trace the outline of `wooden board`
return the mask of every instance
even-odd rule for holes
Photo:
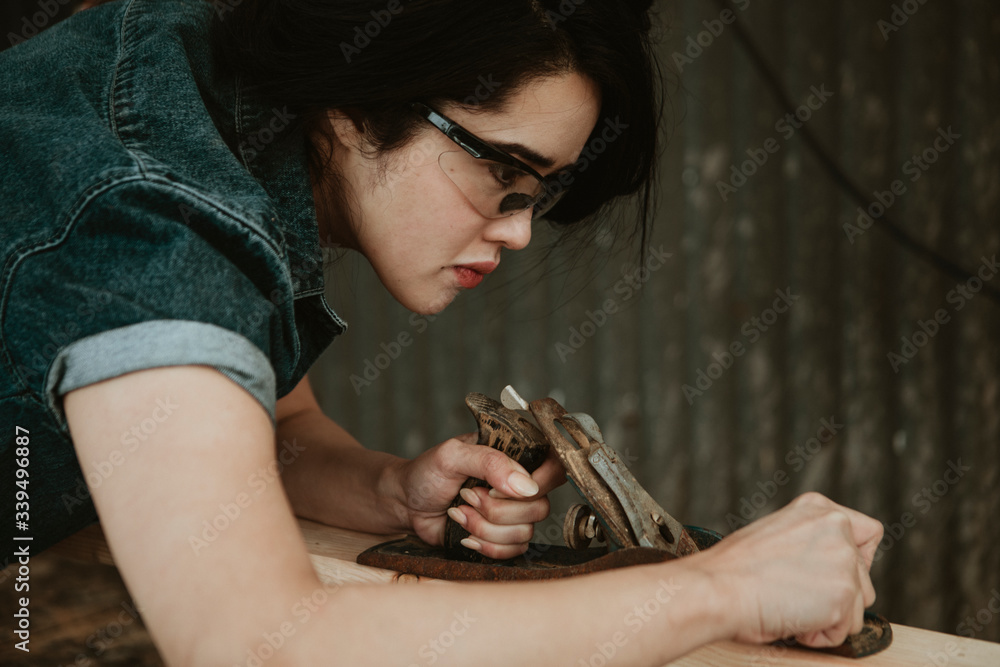
[[[857,667],[932,667],[936,665],[951,667],[1000,667],[1000,645],[911,627],[893,624],[894,639],[891,646],[883,652],[856,660],[814,652],[780,647],[743,645],[732,642],[718,642],[701,648],[676,661],[669,663],[671,667],[732,667],[748,665],[755,667],[818,667],[836,665],[853,665]]]
[[[827,667],[833,665],[852,665],[859,667],[1000,667],[1000,644],[976,640],[893,624],[893,644],[884,652],[858,660],[784,647],[744,645],[731,642],[719,642],[705,646],[671,663],[671,667],[733,667],[746,665],[774,667]],[[447,583],[359,565],[355,561],[356,555],[369,547],[398,536],[379,536],[325,526],[314,522],[300,519],[299,523],[313,564],[321,580],[328,583],[418,583],[422,585]],[[94,525],[53,547],[60,555],[113,564],[112,557],[99,526]]]

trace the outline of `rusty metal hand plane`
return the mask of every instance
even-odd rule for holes
[[[654,501],[631,474],[616,452],[606,444],[594,419],[585,413],[569,413],[551,397],[527,403],[509,386],[501,395],[503,404],[477,392],[467,395],[466,403],[479,425],[479,444],[494,447],[520,463],[529,473],[537,469],[552,450],[565,467],[568,480],[586,502],[571,507],[562,526],[565,546],[532,543],[524,555],[503,561],[491,559],[461,546],[460,541],[470,533],[448,518],[443,547],[433,547],[412,536],[376,546],[358,556],[358,563],[414,574],[454,580],[503,580],[557,578],[618,567],[662,561],[694,553],[715,543],[721,537],[712,531],[683,526]],[[470,478],[462,487],[487,486],[485,481]],[[458,495],[451,506],[466,503]],[[592,540],[605,545],[591,548]]]

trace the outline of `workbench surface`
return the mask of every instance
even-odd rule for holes
[[[734,667],[739,666],[768,667],[822,667],[834,665],[853,665],[857,667],[1000,667],[1000,644],[982,641],[909,627],[893,623],[893,641],[888,650],[857,660],[786,647],[745,645],[732,642],[719,642],[705,646],[669,664],[673,667]],[[354,562],[358,554],[369,547],[394,538],[390,536],[378,536],[330,527],[300,519],[300,526],[314,566],[321,580],[330,584],[361,582],[393,584],[409,583],[438,584],[442,582],[360,565]],[[114,564],[99,527],[91,526],[54,547],[61,554]]]

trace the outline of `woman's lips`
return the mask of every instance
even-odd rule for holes
[[[468,264],[453,267],[460,285],[464,288],[471,289],[477,286],[483,279],[485,275],[495,270],[497,264],[493,262],[480,262],[476,263]]]

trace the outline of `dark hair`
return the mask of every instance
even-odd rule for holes
[[[212,31],[213,48],[224,67],[241,76],[253,89],[299,114],[308,129],[330,108],[347,111],[381,155],[406,143],[421,123],[408,104],[418,100],[433,106],[449,102],[480,110],[498,109],[523,84],[539,76],[574,70],[592,80],[601,91],[601,111],[587,145],[598,159],[582,158],[570,190],[546,217],[566,230],[590,226],[573,224],[600,219],[618,197],[639,193],[638,212],[627,238],[638,234],[644,247],[652,211],[662,99],[658,67],[650,41],[649,0],[595,0],[409,0],[243,0],[228,12],[217,14]],[[619,123],[620,135],[608,142],[607,123]]]

